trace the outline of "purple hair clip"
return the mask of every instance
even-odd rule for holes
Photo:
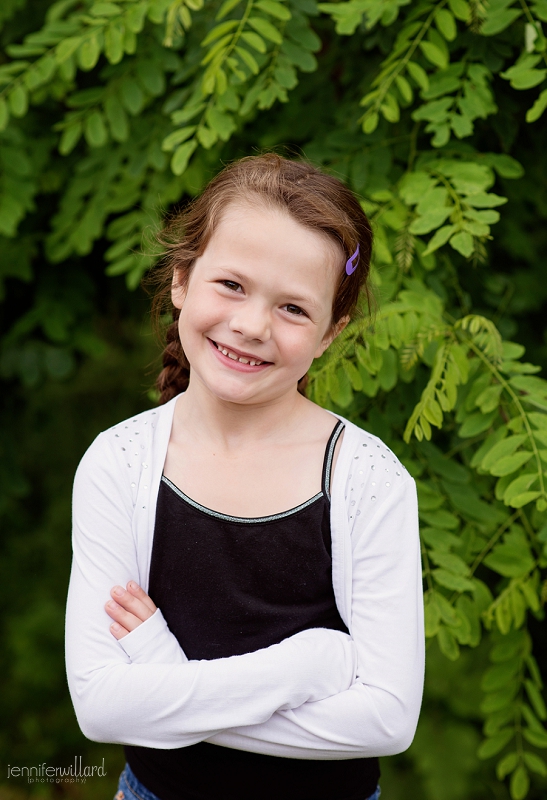
[[[360,248],[358,243],[356,250],[353,255],[347,260],[345,268],[346,273],[349,277],[356,269],[358,265],[359,261],[359,256]]]

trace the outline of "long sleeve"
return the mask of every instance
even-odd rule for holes
[[[421,702],[424,671],[424,640],[422,588],[416,493],[414,481],[407,475],[379,505],[374,507],[368,493],[364,492],[355,508],[356,518],[364,520],[353,530],[351,620],[351,634],[358,650],[358,675],[351,687],[323,700],[305,703],[296,708],[279,710],[263,723],[237,727],[214,734],[207,741],[233,748],[297,758],[335,759],[392,755],[408,748],[415,733]],[[153,623],[149,620],[122,640],[134,659],[166,658],[177,660],[182,652],[177,641],[159,616]],[[157,635],[163,647],[152,655],[151,646],[136,647],[136,635],[142,639]]]
[[[73,558],[66,612],[66,663],[69,688],[78,721],[84,734],[91,740],[139,745],[169,749],[198,742],[228,728],[264,723],[277,709],[298,707],[303,703],[328,697],[351,685],[356,671],[356,649],[347,634],[323,629],[305,631],[271,647],[250,654],[211,661],[188,661],[181,650],[172,664],[174,650],[169,642],[162,643],[162,619],[158,612],[132,634],[135,659],[144,646],[145,633],[160,657],[169,657],[172,663],[134,663],[109,630],[110,619],[103,608],[112,586],[139,577],[136,534],[133,528],[133,506],[129,481],[121,473],[122,465],[103,435],[99,436],[84,456],[76,474],[73,497]]]

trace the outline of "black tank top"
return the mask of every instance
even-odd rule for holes
[[[322,491],[299,506],[282,513],[258,518],[243,518],[226,515],[199,505],[163,475],[159,490],[150,571],[149,594],[162,613],[189,660],[222,658],[252,652],[279,642],[304,629],[322,627],[348,632],[336,606],[332,584],[330,517],[330,480],[333,452],[344,423],[337,422],[326,447],[322,476]],[[168,750],[125,745],[126,760],[139,780],[161,800],[332,800],[363,800],[375,791],[379,774],[378,759],[318,760],[291,759],[252,753],[202,742],[195,745]]]

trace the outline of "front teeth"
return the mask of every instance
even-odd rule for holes
[[[239,357],[226,349],[221,347],[217,344],[217,348],[226,356],[241,363],[248,364],[252,366],[259,365],[263,363],[262,361],[258,360],[248,359],[244,357]]]

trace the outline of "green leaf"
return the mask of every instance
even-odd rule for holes
[[[268,20],[258,17],[249,17],[248,22],[260,35],[276,44],[281,44],[283,39],[278,29],[273,26]]]
[[[519,681],[515,680],[508,684],[502,689],[496,692],[488,693],[480,705],[480,709],[483,713],[488,714],[498,711],[505,708],[511,704],[519,690],[520,686]]]
[[[511,776],[510,785],[510,791],[512,800],[524,800],[524,799],[528,793],[529,785],[529,780],[528,773],[525,767],[521,764],[516,769]]]
[[[525,71],[520,72],[511,79],[510,84],[514,89],[523,90],[535,87],[544,81],[547,74],[547,70],[530,69]]]
[[[446,205],[448,198],[448,190],[444,187],[437,186],[430,189],[422,195],[416,207],[417,214],[426,214],[436,210],[440,207],[444,207]]]
[[[242,2],[242,0],[226,0],[222,4],[215,18],[218,22],[226,16]]]
[[[291,13],[287,7],[275,0],[257,0],[254,5],[275,18],[285,21],[291,19]]]
[[[454,574],[466,576],[469,575],[470,569],[463,559],[456,555],[451,553],[432,551],[430,554],[430,559],[437,565],[445,568]]]
[[[238,46],[236,46],[235,50],[240,57],[253,74],[257,75],[259,72],[259,67],[253,55],[245,48]]]
[[[379,116],[376,112],[364,115],[363,122],[363,130],[366,135],[372,133],[376,130],[379,120]]]
[[[284,39],[280,49],[287,57],[289,61],[297,66],[301,70],[305,72],[314,72],[317,67],[317,61],[313,54],[306,49],[286,39]]]
[[[84,39],[78,51],[78,62],[82,70],[89,71],[94,68],[98,61],[100,54],[100,47],[98,37],[95,35]]]
[[[444,52],[436,45],[431,42],[422,40],[419,44],[421,50],[428,61],[441,69],[446,69],[448,65],[448,59]]]
[[[358,370],[353,363],[347,359],[342,359],[342,366],[347,376],[350,381],[352,388],[356,391],[361,391],[363,387],[363,383],[361,375]]]
[[[22,84],[18,84],[11,92],[8,97],[10,111],[13,116],[17,118],[23,117],[27,113],[28,105],[28,93],[26,87]]]
[[[471,206],[481,208],[488,208],[498,206],[507,203],[507,198],[499,196],[493,193],[477,193],[479,194],[468,195],[465,199],[466,203]]]
[[[117,64],[122,60],[124,53],[124,32],[123,27],[119,24],[110,24],[105,31],[105,53],[106,57],[111,64]]]
[[[201,47],[206,47],[213,42],[220,39],[226,39],[226,35],[235,29],[239,24],[239,20],[229,20],[214,27],[201,42]]]
[[[391,123],[395,123],[399,121],[400,117],[400,110],[396,99],[392,94],[388,92],[385,97],[383,102],[380,107],[381,112],[386,120]]]
[[[402,315],[395,313],[388,317],[387,322],[389,337],[392,346],[396,349],[400,348],[404,339],[404,323]]]
[[[197,138],[200,144],[206,149],[210,149],[218,140],[218,134],[206,126],[202,124],[197,130]]]
[[[0,98],[0,132],[6,129],[9,120],[9,113],[8,106],[4,98]]]
[[[524,761],[526,765],[530,770],[543,777],[547,777],[547,764],[541,757],[534,753],[527,751],[526,750],[523,754]]]
[[[92,5],[90,10],[90,14],[97,17],[109,17],[119,15],[122,11],[121,7],[115,3],[109,2],[97,2]]]
[[[530,707],[526,703],[522,702],[519,706],[525,721],[530,727],[530,729],[541,735],[547,734],[544,727],[541,723],[537,718]]]
[[[482,24],[480,32],[485,36],[494,36],[500,33],[511,25],[523,12],[519,9],[503,9],[498,11],[494,11],[488,14],[486,21]]]
[[[162,151],[171,152],[175,147],[188,139],[196,130],[197,126],[193,125],[194,126],[188,126],[175,130],[164,139],[162,143]]]
[[[537,716],[542,720],[547,719],[547,710],[542,696],[536,684],[527,678],[524,682],[525,688],[531,704]]]
[[[529,492],[525,492],[514,497],[509,504],[510,505],[515,508],[520,508],[529,503],[537,499],[541,495],[541,491],[531,491]]]
[[[108,135],[103,115],[100,111],[95,110],[86,118],[84,126],[84,136],[90,147],[102,147],[108,140]]]
[[[130,130],[127,115],[117,96],[113,95],[109,95],[104,104],[105,112],[113,139],[118,142],[125,142],[129,137]]]
[[[490,153],[485,159],[486,162],[492,165],[501,176],[510,179],[516,179],[521,178],[524,174],[524,170],[521,164],[514,158],[506,154],[494,154]]]
[[[438,605],[431,599],[433,593],[428,592],[425,598],[424,612],[425,634],[427,638],[432,638],[438,634],[440,627],[441,614]]]
[[[501,781],[516,768],[519,761],[519,756],[517,752],[513,752],[508,754],[498,762],[496,769],[496,774],[499,780]]]
[[[137,67],[137,75],[140,83],[149,95],[153,97],[161,96],[165,90],[165,79],[163,70],[157,62],[148,59],[140,62]]]
[[[453,661],[458,660],[460,652],[458,644],[454,636],[445,625],[441,626],[437,635],[440,650],[448,659]]]
[[[227,47],[232,41],[233,37],[230,33],[215,42],[202,59],[200,64],[204,65],[211,64],[211,66],[202,79],[205,83],[207,74],[209,74],[212,81],[214,82],[215,77],[214,73],[219,66],[219,59],[222,59],[223,55]],[[211,68],[214,72],[210,73]]]
[[[514,472],[530,460],[533,454],[532,451],[520,451],[512,455],[501,458],[496,463],[491,466],[489,471],[494,475],[499,477],[510,474]]]
[[[514,534],[507,536],[504,543],[496,545],[491,553],[484,558],[484,563],[491,569],[497,572],[504,577],[519,577],[527,574],[533,569],[535,562],[525,537]]]
[[[522,661],[519,655],[512,658],[496,664],[488,668],[484,674],[481,683],[482,690],[486,692],[496,691],[500,689],[516,676],[521,667]]]
[[[138,83],[134,80],[129,78],[124,80],[120,86],[120,97],[123,104],[129,113],[134,116],[138,115],[141,111],[145,102],[145,98],[143,92]]]
[[[501,384],[495,384],[488,387],[480,393],[476,400],[476,405],[480,408],[483,413],[489,413],[499,406],[500,402],[500,398],[503,388]]]
[[[58,64],[61,64],[68,60],[78,49],[82,42],[82,37],[78,36],[74,36],[62,40],[57,46],[55,52],[56,59]]]
[[[181,175],[186,170],[189,160],[197,146],[197,141],[193,139],[180,145],[175,151],[171,161],[171,169],[175,175]]]
[[[413,99],[413,92],[411,87],[408,81],[400,74],[396,76],[396,84],[403,99],[406,103],[411,103]]]
[[[329,374],[328,384],[329,388],[329,393],[336,404],[342,408],[347,407],[351,402],[353,398],[353,393],[349,379],[342,367],[340,367],[336,370],[331,370]]]
[[[460,639],[460,643],[475,647],[479,645],[481,640],[481,634],[480,611],[479,604],[472,599],[467,595],[461,595],[457,600],[456,607],[460,616],[466,620],[469,630],[467,638],[465,642]]]
[[[64,129],[59,144],[59,151],[61,155],[68,155],[74,148],[80,139],[83,129],[82,122],[79,120]]]
[[[459,519],[453,514],[442,509],[434,511],[424,511],[420,510],[420,515],[427,523],[433,527],[444,528],[451,530],[455,529],[459,527]]]
[[[541,748],[547,748],[547,730],[543,733],[528,728],[523,730],[523,734],[525,739],[531,744],[536,747]]]
[[[241,34],[241,38],[249,44],[252,48],[261,53],[265,53],[267,48],[265,42],[257,33],[245,31]]]
[[[460,575],[457,575],[444,569],[443,568],[432,570],[431,575],[439,585],[454,591],[472,591],[474,586],[471,580]]]
[[[503,500],[506,505],[512,505],[512,500],[531,487],[531,486],[537,479],[537,474],[535,472],[520,476],[508,484],[503,495]]]
[[[474,195],[481,192],[490,187],[494,181],[494,177],[490,168],[486,164],[454,162],[450,161],[441,164],[439,168],[443,171],[442,172],[452,179],[454,186],[459,193],[467,195]]]
[[[470,18],[471,13],[469,3],[465,0],[449,0],[448,5],[455,17],[460,20],[464,22],[468,22]]]
[[[481,468],[485,470],[488,470],[497,463],[499,459],[506,457],[514,453],[517,448],[525,441],[529,438],[527,434],[521,434],[504,438],[492,447],[482,461]]]
[[[211,129],[214,130],[223,141],[227,141],[236,129],[236,125],[232,116],[220,111],[214,106],[210,106],[206,114],[206,119]]]
[[[428,233],[442,225],[453,209],[450,207],[442,207],[435,210],[431,210],[422,216],[417,217],[411,224],[409,228],[410,233],[419,235]]]
[[[381,367],[378,372],[378,378],[380,386],[384,391],[389,392],[394,388],[397,382],[398,373],[397,364],[397,355],[393,349],[389,349],[385,351]]]
[[[478,749],[477,756],[482,760],[490,758],[498,753],[507,745],[514,735],[514,730],[512,729],[504,729],[492,737],[485,740]]]
[[[188,105],[179,111],[175,111],[171,117],[174,124],[178,125],[191,120],[203,111],[206,106],[204,102],[194,103],[188,104]]]
[[[461,253],[464,257],[469,258],[473,252],[473,238],[467,231],[461,231],[450,238],[450,245],[456,250]]]
[[[532,123],[536,121],[540,118],[547,107],[547,88],[540,93],[534,104],[527,112],[526,115],[526,120],[528,123]]]
[[[429,79],[427,74],[423,68],[420,65],[413,61],[409,61],[407,65],[407,70],[410,75],[422,90],[426,92],[429,87]]]
[[[447,41],[452,41],[456,38],[457,32],[457,28],[453,14],[447,8],[441,8],[435,12],[435,22],[439,31]]]
[[[467,416],[458,433],[461,438],[469,438],[481,433],[490,428],[495,419],[498,415],[498,411],[495,410],[487,414],[482,414],[480,411]]]
[[[438,124],[447,122],[450,117],[450,112],[453,105],[453,98],[449,97],[445,97],[430,102],[421,106],[412,113],[413,120],[428,120],[432,123]],[[434,130],[434,124],[426,130]]]

